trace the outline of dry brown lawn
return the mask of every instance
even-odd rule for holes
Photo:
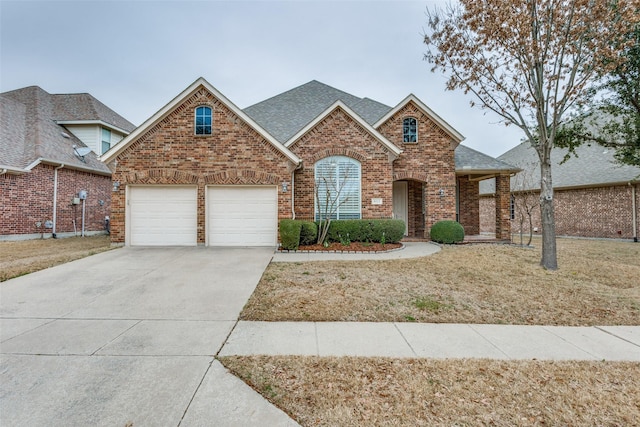
[[[446,246],[439,253],[425,258],[383,261],[281,263],[270,264],[241,315],[242,320],[291,321],[373,321],[459,323],[575,325],[640,325],[640,244],[631,242],[594,240],[558,239],[559,271],[546,271],[539,266],[540,250],[504,245],[480,245]]]
[[[22,241],[0,242],[0,282],[16,277],[81,258],[111,249],[109,236],[74,237],[58,239],[42,239]]]
[[[509,426],[634,426],[640,425],[640,363],[511,361],[465,360],[447,360],[360,358],[279,357],[254,356],[220,358],[224,365],[303,426],[474,426],[478,425]]]

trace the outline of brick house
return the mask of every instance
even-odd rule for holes
[[[241,110],[201,77],[101,158],[113,171],[114,191],[112,195],[112,241],[117,244],[136,245],[277,245],[277,220],[285,218],[314,219],[318,211],[315,194],[316,182],[325,182],[327,188],[338,183],[349,191],[329,193],[344,198],[335,213],[335,218],[402,218],[407,225],[406,234],[412,237],[427,238],[431,225],[438,220],[459,218],[469,234],[479,234],[479,178],[496,177],[503,186],[495,216],[500,239],[509,237],[509,176],[515,168],[461,145],[462,136],[412,94],[393,108],[366,98],[360,98],[315,81],[306,84]]]
[[[640,168],[616,163],[613,150],[604,148],[598,145],[582,145],[576,149],[576,155],[572,155],[566,162],[562,162],[567,153],[565,149],[553,148],[552,159],[556,234],[562,236],[633,239],[637,241],[640,224]],[[511,189],[513,196],[512,230],[516,233],[520,231],[520,222],[517,208],[528,194],[532,204],[536,204],[540,189],[540,171],[536,153],[528,142],[524,142],[497,158],[519,167],[523,170],[512,178]],[[494,184],[491,179],[480,184],[481,232],[493,232]],[[535,232],[541,232],[540,210],[537,205],[533,210],[533,224]],[[528,221],[525,221],[524,233],[528,233]]]
[[[111,187],[111,172],[96,156],[100,153],[126,136],[135,126],[107,107],[89,94],[50,94],[36,86],[0,93],[0,240],[14,240],[54,236],[59,237],[82,235],[84,205],[84,234],[105,233],[105,219],[110,213]],[[86,191],[86,199],[80,200],[80,191]]]

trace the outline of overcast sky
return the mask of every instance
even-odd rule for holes
[[[0,92],[37,84],[50,93],[71,93],[88,92],[137,126],[141,124],[199,77],[203,77],[239,107],[243,108],[315,79],[359,97],[368,97],[393,107],[412,92],[467,138],[463,144],[496,157],[518,144],[522,136],[521,131],[498,123],[498,116],[469,105],[470,98],[458,92],[445,92],[444,76],[430,72],[430,65],[422,59],[425,49],[422,39],[426,8],[440,3],[428,0],[418,1],[270,1],[144,1],[10,1],[0,0]]]

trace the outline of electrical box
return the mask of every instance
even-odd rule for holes
[[[77,198],[73,198],[72,200],[72,204],[74,205],[78,205],[80,203],[80,199],[76,197]]]
[[[87,198],[87,191],[85,190],[81,190],[78,194],[80,200],[86,200]]]

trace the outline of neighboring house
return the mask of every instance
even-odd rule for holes
[[[616,163],[614,157],[614,151],[595,144],[589,145],[584,144],[576,149],[576,154],[571,156],[566,162],[562,162],[568,150],[556,148],[552,150],[552,176],[553,180],[556,235],[563,236],[633,239],[637,240],[640,223],[640,168]],[[520,203],[527,193],[532,194],[534,202],[539,196],[540,184],[540,171],[537,154],[528,142],[524,142],[497,158],[520,167],[523,171],[512,178],[511,190],[516,203]],[[491,218],[494,201],[494,183],[490,180],[481,183],[481,232],[493,232],[493,222]],[[540,210],[537,206],[533,211],[533,224],[536,232],[541,232]],[[519,232],[519,222],[514,211],[513,232]],[[528,221],[525,221],[524,233],[528,233]]]
[[[316,180],[340,180],[349,193],[334,216],[340,219],[401,218],[407,225],[407,236],[427,238],[430,227],[438,220],[459,218],[469,234],[479,234],[479,179],[497,175],[501,184],[496,219],[499,238],[509,238],[509,177],[514,168],[459,144],[464,137],[411,94],[393,108],[366,98],[359,98],[316,81],[311,82],[242,110],[201,77],[101,158],[113,171],[114,191],[112,195],[112,242],[130,245],[276,245],[278,220],[283,218],[314,219],[318,214],[314,195]]]
[[[84,210],[84,234],[92,234],[105,231],[105,218],[110,215],[111,185],[111,172],[97,157],[96,153],[127,135],[136,127],[89,94],[50,94],[36,86],[32,86],[0,94],[0,240],[25,239],[39,237],[81,235],[82,231]],[[82,191],[86,192],[86,199],[81,199]]]

